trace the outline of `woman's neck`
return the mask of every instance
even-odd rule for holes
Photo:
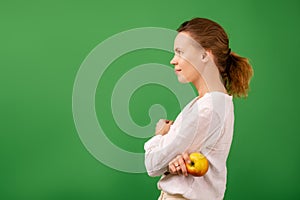
[[[199,98],[203,97],[208,91],[209,93],[209,90],[206,83],[205,82],[201,76],[200,77],[200,78],[196,80],[193,82],[192,82],[196,89],[198,93]]]
[[[206,93],[216,91],[221,92],[227,94],[227,91],[221,79],[218,68],[216,67],[214,63],[212,64],[209,65],[211,66],[206,66],[204,70],[199,75],[197,79],[192,82],[196,89],[197,89],[199,97],[203,97]]]

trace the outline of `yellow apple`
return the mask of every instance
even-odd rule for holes
[[[189,163],[190,164],[186,163],[186,166],[188,173],[194,176],[202,176],[207,172],[209,167],[209,163],[206,157],[202,154],[198,152],[194,152],[195,153],[191,153],[189,156],[191,162]]]

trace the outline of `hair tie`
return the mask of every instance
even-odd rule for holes
[[[231,52],[231,48],[229,48],[228,51],[227,55],[229,56]]]
[[[227,56],[226,69],[226,73],[229,74],[229,71],[232,64],[232,60],[231,49],[230,47],[228,50]]]

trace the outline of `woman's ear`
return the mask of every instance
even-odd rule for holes
[[[208,62],[209,60],[209,56],[210,58],[211,52],[209,51],[204,51],[201,56],[201,60],[204,62]]]

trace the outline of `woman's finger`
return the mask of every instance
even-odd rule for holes
[[[180,170],[183,175],[185,176],[189,175],[187,173],[187,171],[186,167],[185,162],[182,156],[181,156],[179,160],[178,161],[180,165]]]
[[[190,162],[189,154],[186,152],[185,151],[182,155],[183,158],[185,163],[190,164],[191,160]]]
[[[165,120],[164,119],[160,119],[156,124],[156,127],[163,127],[165,123]]]
[[[175,161],[174,164],[173,163],[175,170],[176,168],[176,172],[179,176],[181,173],[181,169],[180,164],[177,158],[179,156],[177,156]]]
[[[186,168],[185,161],[183,155],[177,155],[179,156],[175,156],[177,157],[171,161],[168,166],[169,168],[169,172],[172,174],[176,174],[180,175],[183,174],[184,176],[188,176],[187,170]],[[187,155],[188,157],[188,154]]]
[[[169,172],[172,174],[177,174],[177,171],[175,165],[171,162],[169,165]]]
[[[157,123],[156,125],[155,134],[158,135],[164,135],[169,132],[170,127],[173,123],[173,121],[164,119],[160,119]]]
[[[183,174],[184,171],[182,171],[186,169],[184,167],[183,169],[184,161],[182,157],[182,155],[178,155],[176,158],[176,161],[174,162],[176,167],[177,173],[179,175]]]
[[[179,175],[181,175],[182,174],[181,167],[179,166],[176,167],[177,173]]]

